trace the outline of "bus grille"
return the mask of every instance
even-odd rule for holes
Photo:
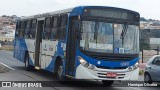
[[[120,60],[130,60],[134,59],[134,57],[124,56],[99,56],[91,55],[91,59],[92,58],[99,60],[115,60],[113,61]]]
[[[96,66],[97,68],[104,69],[126,69],[128,67],[113,67],[115,68],[101,66]]]
[[[132,60],[139,57],[139,54],[120,54],[106,53],[97,53],[93,52],[95,53],[87,51],[82,51],[83,55],[84,53],[85,55],[90,57],[94,59],[101,60],[110,61],[108,60],[114,61],[127,60]]]

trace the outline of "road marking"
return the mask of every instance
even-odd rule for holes
[[[1,64],[6,67],[12,70],[16,70],[11,67],[1,62],[0,63]]]

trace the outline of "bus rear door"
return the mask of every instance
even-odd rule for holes
[[[42,68],[44,68],[46,66],[41,64],[43,63],[41,60],[41,56],[43,55],[42,44],[42,34],[44,27],[44,18],[41,18],[37,20],[37,24],[36,37],[35,50],[35,67],[39,67],[37,69],[41,67]],[[45,63],[44,62],[44,64],[45,64]]]

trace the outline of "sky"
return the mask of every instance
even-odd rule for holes
[[[50,12],[59,10],[73,7],[77,6],[86,5],[104,6],[106,6],[116,7],[128,9],[136,11],[140,13],[141,17],[144,17],[148,19],[155,19],[160,20],[160,0],[0,0],[0,15],[10,15],[25,16],[29,16],[42,13]]]

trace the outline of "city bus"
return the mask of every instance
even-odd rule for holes
[[[139,70],[138,64],[139,56],[139,27],[140,17],[139,13],[134,11],[121,8],[104,6],[80,6],[76,7],[58,11],[41,14],[21,18],[17,21],[15,37],[14,46],[14,52],[13,57],[25,63],[26,70],[31,70],[34,66],[34,69],[42,70],[46,70],[52,72],[56,74],[59,80],[65,80],[66,77],[77,79],[98,80],[102,81],[104,85],[112,85],[115,80],[121,81],[126,80],[138,80]]]

